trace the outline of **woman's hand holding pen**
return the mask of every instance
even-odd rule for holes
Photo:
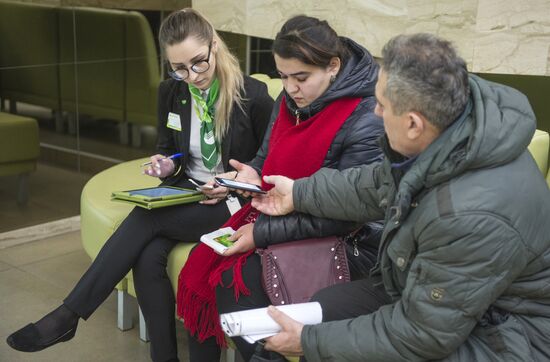
[[[143,173],[150,176],[155,177],[163,178],[173,174],[175,169],[175,165],[173,159],[160,154],[157,154],[150,157],[150,163],[144,164],[144,168]]]

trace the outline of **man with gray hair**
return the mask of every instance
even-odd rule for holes
[[[294,181],[280,176],[265,176],[264,180],[276,186],[264,197],[256,197],[252,204],[263,213],[280,216],[294,210],[328,218],[358,221],[385,219],[385,227],[380,246],[378,261],[369,278],[323,289],[314,297],[323,307],[323,324],[304,326],[270,306],[269,313],[282,327],[282,332],[266,340],[266,348],[290,355],[304,355],[308,361],[550,361],[550,191],[527,149],[536,126],[534,114],[525,96],[515,90],[468,74],[465,64],[448,42],[428,33],[396,36],[383,48],[383,60],[376,89],[377,113],[383,118],[386,134],[381,140],[386,157],[382,163],[342,171],[322,169],[310,177]]]

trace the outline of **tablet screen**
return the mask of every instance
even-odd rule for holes
[[[184,190],[165,187],[157,187],[151,188],[146,189],[136,190],[129,191],[130,196],[140,195],[148,197],[158,197],[172,195],[181,195],[192,194],[197,193],[193,190]]]

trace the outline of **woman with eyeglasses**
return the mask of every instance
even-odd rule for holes
[[[195,188],[188,179],[201,183],[209,182],[215,174],[224,173],[225,177],[235,176],[236,172],[230,172],[229,159],[251,160],[261,144],[268,123],[273,104],[264,83],[242,75],[238,61],[230,52],[211,24],[195,10],[183,9],[168,16],[160,26],[159,41],[169,64],[171,78],[161,83],[159,88],[158,119],[158,154],[151,157],[151,165],[143,172],[161,180],[163,185]],[[196,242],[204,234],[220,227],[240,206],[237,198],[227,198],[227,189],[219,187],[212,191],[204,190],[212,199],[207,202],[173,206],[150,210],[135,208],[107,241],[93,263],[64,301],[62,305],[35,323],[31,323],[8,337],[7,343],[17,350],[31,352],[38,351],[60,342],[68,341],[74,336],[80,318],[87,319],[104,301],[123,277],[132,269],[138,302],[145,318],[151,343],[151,357],[153,361],[178,361],[175,327],[175,297],[166,270],[168,254],[178,242]],[[177,153],[183,153],[181,158],[166,158]]]

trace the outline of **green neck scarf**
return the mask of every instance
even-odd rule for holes
[[[195,102],[195,109],[201,122],[200,137],[201,135],[201,151],[203,163],[207,169],[212,170],[218,163],[219,148],[215,138],[214,118],[215,110],[215,106],[219,93],[219,80],[215,78],[210,87],[207,99],[203,98],[201,90],[189,84],[188,86],[191,94]]]

